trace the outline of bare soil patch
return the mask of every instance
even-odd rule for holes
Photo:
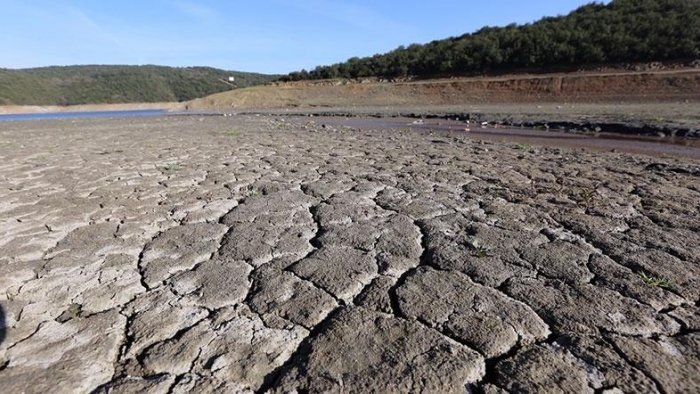
[[[264,116],[187,116],[11,122],[0,122],[0,305],[4,334],[0,336],[0,380],[6,392],[367,392],[549,392],[697,392],[700,388],[700,197],[700,162],[691,159],[663,158],[537,146],[530,150],[519,145],[400,129],[344,127]]]

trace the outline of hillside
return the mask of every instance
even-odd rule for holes
[[[235,88],[222,81],[227,81],[229,76],[235,76],[235,87],[245,87],[267,83],[279,76],[229,71],[204,67],[175,68],[160,66],[78,66],[50,67],[27,69],[0,69],[0,105],[72,105],[106,103],[163,102],[186,101]]]
[[[415,44],[386,53],[363,58],[354,57],[343,63],[290,73],[284,80],[291,81],[312,79],[419,76],[424,78],[510,72],[518,70],[573,71],[587,65],[697,59],[700,55],[700,0],[614,0],[607,5],[596,3],[585,5],[565,16],[548,17],[532,24],[520,25],[513,24],[505,27],[486,27],[474,33],[431,42],[424,45]]]

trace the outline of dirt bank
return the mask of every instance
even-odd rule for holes
[[[244,89],[214,95],[183,104],[178,108],[192,110],[212,110],[227,113],[255,113],[336,116],[373,116],[390,117],[399,116],[460,118],[506,125],[581,131],[598,131],[636,135],[698,137],[700,132],[700,69],[691,68],[666,70],[583,72],[536,75],[513,75],[402,82],[384,82],[375,80],[353,81],[334,80],[290,83]]]
[[[673,101],[678,102],[695,102],[700,100],[700,69],[682,69],[667,71],[648,72],[582,73],[462,78],[392,83],[368,80],[363,83],[349,83],[345,81],[321,81],[309,83],[291,83],[242,89],[213,95],[187,103],[189,109],[239,110],[257,108],[307,108],[372,107],[442,106],[513,103],[600,103]]]

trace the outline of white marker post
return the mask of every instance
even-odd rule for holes
[[[218,78],[217,80],[230,86],[233,88],[235,88],[235,87],[234,83],[235,79],[233,76],[229,76],[228,79],[228,81],[222,78]]]

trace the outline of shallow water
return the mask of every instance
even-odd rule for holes
[[[124,110],[120,111],[93,111],[71,112],[57,112],[41,113],[19,114],[0,114],[0,121],[40,120],[55,119],[91,118],[120,117],[151,116],[163,115],[167,112],[164,110]]]

